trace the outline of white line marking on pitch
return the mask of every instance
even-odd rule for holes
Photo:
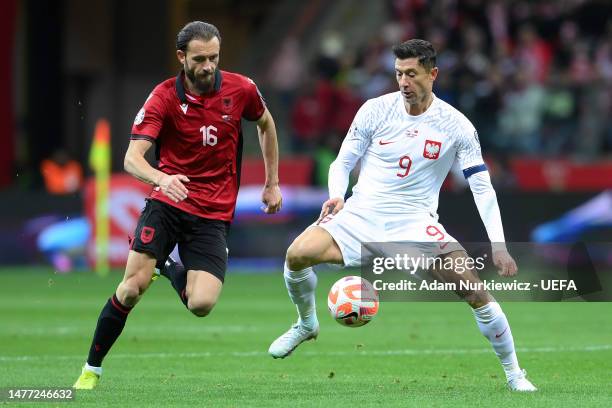
[[[491,353],[493,349],[487,348],[481,348],[477,349],[410,349],[388,350],[378,350],[328,351],[324,352],[312,351],[304,351],[298,354],[308,356],[386,356],[409,355],[455,355]],[[112,354],[111,357],[115,359],[123,359],[164,358],[194,358],[217,357],[256,357],[267,356],[268,353],[261,351],[250,351],[240,352],[200,352],[178,353],[146,353]],[[569,352],[587,352],[607,350],[612,350],[612,344],[607,345],[597,345],[562,347],[551,347],[517,348],[517,352],[522,353],[546,353]],[[0,356],[0,361],[26,361],[49,360],[62,360],[83,359],[84,355],[28,355],[24,356]]]
[[[45,336],[53,335],[54,336],[68,336],[77,333],[82,333],[86,327],[85,325],[79,326],[76,325],[72,326],[40,327],[16,327],[18,326],[5,327],[5,334],[10,335]],[[181,332],[188,333],[202,334],[219,333],[232,333],[253,332],[257,331],[257,327],[253,326],[235,325],[209,325],[200,327],[192,326],[181,328]],[[130,335],[139,335],[157,333],[168,334],[167,327],[136,327],[128,329],[124,332]]]

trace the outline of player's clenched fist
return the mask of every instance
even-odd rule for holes
[[[262,202],[265,206],[263,209],[264,212],[268,214],[274,214],[280,211],[282,207],[282,197],[279,185],[277,184],[275,185],[265,186],[262,192]]]
[[[493,262],[498,269],[499,276],[513,276],[517,274],[518,269],[516,263],[510,254],[505,250],[499,250],[493,252]]]
[[[188,190],[183,183],[189,182],[189,178],[184,175],[179,174],[177,175],[165,175],[161,177],[158,184],[162,193],[177,203],[187,198],[188,194]]]

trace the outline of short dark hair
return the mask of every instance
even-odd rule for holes
[[[201,39],[205,41],[210,41],[212,38],[217,37],[221,43],[221,37],[218,29],[212,24],[200,21],[192,21],[184,26],[178,33],[176,43],[176,49],[179,50],[186,51],[189,42],[194,39]]]
[[[424,67],[429,70],[436,66],[436,52],[432,44],[426,40],[418,39],[411,39],[400,44],[393,46],[392,50],[395,56],[399,59],[418,58],[419,63]]]

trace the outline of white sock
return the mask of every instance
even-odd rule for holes
[[[477,324],[481,332],[490,342],[503,367],[508,380],[521,373],[515,351],[513,339],[510,327],[506,317],[501,308],[497,302],[491,302],[483,306],[473,310]]]
[[[317,277],[312,267],[307,268],[299,271],[291,271],[285,262],[284,271],[284,277],[289,296],[296,306],[300,320],[299,322],[306,330],[311,330],[318,326],[318,322],[316,314],[315,299],[315,290],[317,282]]]
[[[92,366],[87,363],[85,363],[85,367],[84,367],[87,371],[91,371],[100,376],[102,375],[102,367],[98,367]]]

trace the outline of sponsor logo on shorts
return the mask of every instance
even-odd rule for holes
[[[149,243],[153,240],[155,232],[155,228],[146,226],[142,228],[140,236],[141,241],[145,244]]]

